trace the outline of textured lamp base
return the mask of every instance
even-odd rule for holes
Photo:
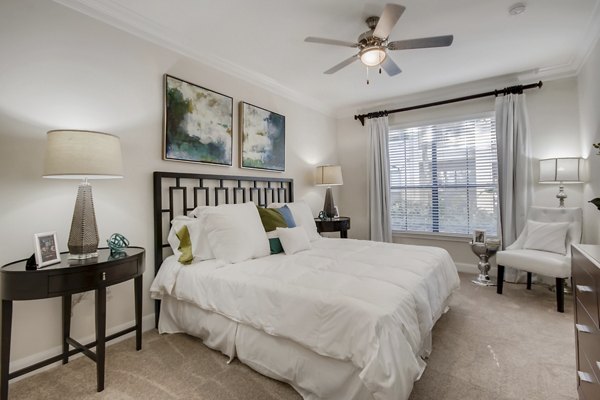
[[[68,241],[69,259],[87,259],[99,256],[97,251],[99,241],[92,195],[92,186],[86,181],[79,184],[77,197]]]
[[[323,210],[327,218],[331,218],[335,217],[336,213],[333,197],[332,192],[332,188],[328,187],[326,191],[326,193]]]

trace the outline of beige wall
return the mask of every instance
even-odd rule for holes
[[[578,77],[579,101],[581,123],[582,147],[582,152],[588,159],[588,165],[591,179],[584,186],[583,199],[584,221],[584,239],[586,243],[600,244],[600,212],[594,205],[585,202],[600,196],[600,157],[597,150],[593,148],[591,144],[600,142],[600,82],[599,78],[600,64],[600,41],[597,41],[596,45],[583,67]]]
[[[296,185],[296,198],[307,200],[316,214],[322,206],[324,190],[314,186],[314,164],[337,162],[335,120],[254,85],[198,63],[89,18],[53,2],[29,0],[9,0],[0,2],[0,195],[0,265],[29,256],[33,250],[33,233],[57,230],[60,249],[65,250],[77,187],[76,181],[42,179],[46,131],[61,128],[101,130],[121,136],[125,179],[93,182],[96,213],[101,242],[114,232],[123,233],[133,244],[145,247],[147,251],[144,281],[144,319],[152,325],[153,305],[147,290],[154,276],[152,244],[152,172],[156,170],[224,174],[237,174],[294,177]],[[234,97],[234,167],[221,167],[162,161],[163,73],[176,76]],[[242,100],[286,115],[286,173],[272,174],[238,169],[237,103]],[[44,352],[52,351],[61,344],[60,300],[16,302],[14,312],[12,359],[18,367],[25,357],[35,360]],[[111,287],[108,299],[108,330],[133,321],[132,282]],[[89,294],[74,309],[72,332],[75,339],[93,335],[93,295]]]
[[[550,157],[582,156],[579,132],[579,118],[577,88],[576,78],[570,78],[546,82],[541,90],[530,90],[526,92],[532,138],[532,150],[534,161],[534,178],[536,182],[539,176],[537,160]],[[350,237],[364,239],[368,238],[367,156],[368,142],[365,128],[351,117],[345,117],[337,120],[339,158],[345,178],[348,174],[353,179],[345,179],[344,185],[340,188],[341,196],[338,202],[343,213],[352,218],[352,228],[349,232]],[[438,107],[390,115],[390,125],[415,123],[478,113],[494,110],[494,97],[480,99]],[[468,239],[446,238],[442,236],[422,235],[394,235],[394,241],[402,243],[437,246],[446,248],[457,263],[473,264],[477,261],[467,245]],[[553,185],[541,185],[535,182],[535,204],[543,206],[557,206],[557,200],[554,196],[559,189]],[[568,196],[566,206],[582,206],[581,185],[569,185],[566,189]],[[459,87],[452,89],[456,93],[476,93],[489,90],[490,83],[482,82],[479,90],[470,83],[468,90]],[[377,109],[392,108],[397,104],[408,105],[424,102],[414,98],[410,104],[402,103],[400,98],[396,103],[390,102],[391,106],[382,106]],[[437,100],[457,96],[441,91]],[[495,81],[496,88],[514,84],[507,80],[504,84]],[[426,102],[436,99],[435,94],[429,93]]]

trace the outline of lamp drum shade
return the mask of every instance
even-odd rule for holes
[[[44,174],[44,178],[77,179],[102,179],[121,178],[123,173],[120,141],[118,136],[100,132],[77,130],[52,130],[47,133],[47,141]]]
[[[316,185],[326,186],[339,185],[343,185],[343,179],[342,175],[341,166],[337,165],[326,165],[324,166],[318,166],[317,168]]]
[[[554,183],[558,182],[569,183],[582,183],[581,170],[581,158],[552,158],[550,159],[546,159],[540,160],[540,176],[539,183]]]

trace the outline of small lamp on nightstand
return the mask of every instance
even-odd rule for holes
[[[331,185],[343,185],[343,180],[342,175],[341,166],[337,165],[325,165],[323,166],[318,166],[317,169],[316,185],[321,186],[327,186],[325,201],[323,210],[327,218],[333,218],[336,214]]]
[[[79,186],[68,242],[69,258],[74,259],[84,259],[96,257],[99,240],[93,202],[91,185],[87,179],[107,179],[122,178],[122,162],[120,141],[117,136],[99,132],[75,130],[54,130],[47,133],[47,141],[44,178],[71,179],[78,179],[82,180]]]
[[[581,167],[582,162],[582,158],[552,158],[540,160],[540,176],[539,183],[559,183],[559,191],[556,196],[559,200],[559,208],[565,208],[564,201],[567,197],[564,191],[564,183],[583,183]]]

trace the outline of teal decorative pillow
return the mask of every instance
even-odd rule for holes
[[[268,236],[271,254],[276,254],[281,253],[284,251],[275,228],[291,228],[296,226],[295,222],[291,213],[287,206],[280,208],[262,208],[258,207],[258,211],[264,228]]]

